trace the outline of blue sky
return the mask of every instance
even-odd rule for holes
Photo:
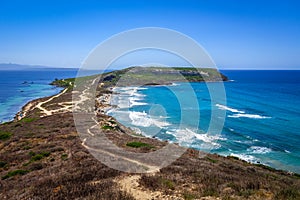
[[[176,30],[190,36],[205,48],[221,69],[300,69],[300,5],[299,1],[253,0],[237,1],[229,0],[220,1],[215,0],[181,1],[172,0],[158,1],[154,0],[150,1],[94,1],[90,0],[74,1],[55,0],[51,1],[15,0],[1,0],[0,5],[0,63],[34,64],[64,67],[79,67],[83,60],[94,47],[104,40],[113,35],[129,29],[144,27],[162,27]]]

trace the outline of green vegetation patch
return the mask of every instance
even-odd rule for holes
[[[186,200],[191,200],[196,199],[196,196],[195,195],[188,192],[186,192],[183,194],[183,198]]]
[[[66,154],[62,154],[61,157],[62,160],[67,160],[68,159],[68,155]]]
[[[164,186],[168,188],[168,189],[175,190],[175,183],[173,181],[166,179],[162,178],[161,181]]]
[[[12,133],[4,131],[0,131],[0,140],[4,140],[9,139],[12,135]]]
[[[75,78],[70,78],[68,79],[64,79],[58,80],[60,79],[56,79],[50,84],[55,85],[61,87],[66,87],[64,88],[69,87],[71,87],[73,84],[74,86]]]
[[[24,175],[28,173],[30,171],[26,170],[22,170],[18,169],[18,170],[11,171],[6,174],[6,175],[2,177],[2,180],[4,180],[17,175]]]
[[[43,153],[33,155],[31,159],[29,160],[32,162],[37,161],[49,156],[51,154],[48,152],[41,152]]]
[[[34,153],[36,152],[31,151],[32,152],[29,152],[30,157],[31,155],[31,160],[30,158],[29,162],[24,163],[23,166],[27,166],[32,163],[36,161],[42,160],[44,158],[50,156],[50,153],[48,152],[42,152],[38,154]]]
[[[44,158],[49,156],[51,154],[48,152],[42,152],[38,154],[35,154],[37,153],[31,151],[30,153],[29,151],[29,154],[31,157],[30,161],[24,164],[23,165],[23,166],[27,166],[33,162],[41,160]]]
[[[108,125],[104,125],[103,127],[102,125],[102,129],[107,130],[111,130],[115,128],[113,127]]]
[[[210,158],[211,157],[206,157],[207,160],[212,163],[217,163],[217,160]]]
[[[38,120],[35,118],[24,118],[20,121],[27,123],[28,123]]]
[[[126,146],[135,148],[146,147],[153,148],[155,147],[151,145],[146,143],[134,141],[135,142],[130,142],[126,144]]]
[[[228,156],[226,157],[232,159],[236,160],[240,160],[241,159],[235,156]]]

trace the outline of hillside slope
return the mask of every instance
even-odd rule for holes
[[[85,147],[77,132],[72,115],[72,88],[74,79],[58,81],[69,88],[59,95],[39,99],[29,103],[26,108],[26,114],[20,119],[0,125],[0,199],[123,199],[228,199],[300,199],[300,176],[296,174],[280,171],[261,165],[251,164],[234,157],[225,157],[213,154],[208,154],[203,157],[198,157],[203,153],[189,148],[182,156],[169,166],[150,174],[130,174],[112,169],[106,166],[93,157]],[[167,143],[150,138],[136,137],[135,133],[118,122],[113,118],[104,114],[97,113],[98,126],[114,144],[127,151],[144,153],[152,152],[164,147]],[[99,84],[99,97],[112,93],[109,89],[112,83],[109,79]],[[89,77],[81,81],[92,82],[96,77]],[[107,102],[98,102],[97,107],[106,106]],[[103,77],[110,76],[107,72]]]

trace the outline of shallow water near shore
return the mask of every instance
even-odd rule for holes
[[[184,146],[191,147],[213,153],[235,156],[247,161],[255,163],[262,163],[278,169],[282,169],[300,173],[300,106],[300,71],[223,71],[232,81],[224,83],[227,96],[227,105],[212,101],[205,83],[181,83],[168,86],[155,86],[114,88],[119,94],[113,96],[111,103],[120,107],[112,110],[107,113],[122,123],[129,126],[147,136],[178,143]],[[212,109],[226,110],[226,120],[221,134],[214,135],[207,132]],[[192,98],[188,92],[189,87],[193,88],[196,96]],[[185,112],[188,117],[181,117]],[[200,120],[197,120],[199,114]]]

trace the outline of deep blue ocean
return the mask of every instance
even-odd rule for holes
[[[206,83],[180,83],[169,86],[151,86],[114,88],[119,93],[113,96],[112,102],[119,107],[107,112],[124,124],[147,136],[178,143],[185,146],[217,154],[235,156],[253,163],[262,163],[278,169],[282,169],[300,173],[300,75],[300,71],[222,71],[231,81],[224,83],[227,100],[225,104],[211,99]],[[214,109],[226,111],[225,123],[220,134],[211,134],[208,129],[211,118],[211,111]],[[195,95],[191,95],[191,87]],[[208,85],[217,83],[207,83]]]
[[[53,95],[58,93],[63,89],[61,88],[49,85],[56,78],[60,79],[67,78],[71,78],[76,76],[78,70],[48,70],[44,70],[31,70],[11,71],[1,70],[0,73],[0,123],[12,120],[17,112],[21,110],[22,106],[23,106],[28,102],[35,99],[39,98]]]

